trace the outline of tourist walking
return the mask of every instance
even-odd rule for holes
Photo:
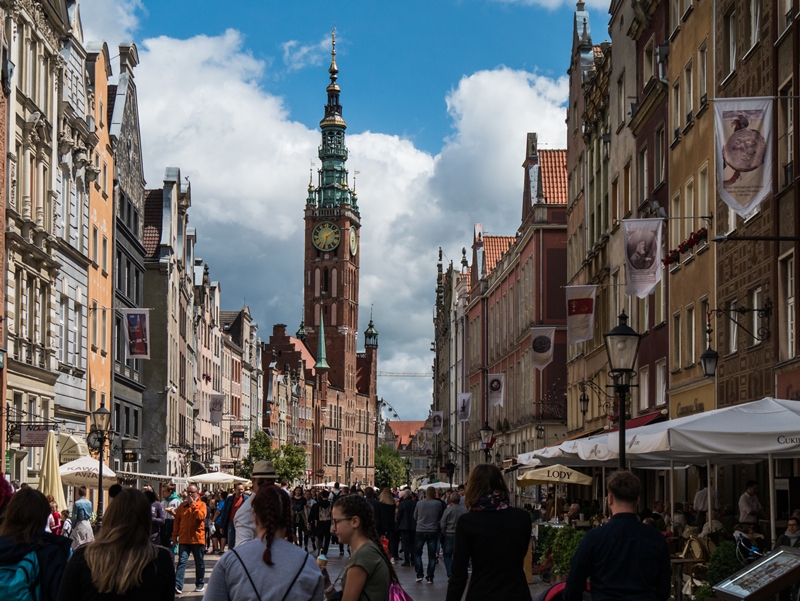
[[[175,593],[175,574],[171,552],[153,540],[151,527],[152,503],[145,493],[132,488],[124,488],[117,496],[104,515],[102,528],[94,541],[77,549],[66,567],[58,595],[58,601],[81,601],[137,599],[152,601],[173,601]],[[149,495],[156,496],[151,489]]]
[[[257,537],[245,543],[240,543],[230,552],[223,555],[215,567],[203,601],[323,601],[323,579],[318,567],[308,552],[294,545],[292,508],[290,497],[278,487],[271,484],[259,486],[251,497],[251,505],[256,527]]]
[[[306,513],[307,501],[302,487],[299,486],[294,489],[292,496],[293,522],[295,544],[301,547],[307,547],[307,532],[308,524],[306,518]]]
[[[13,494],[6,507],[4,520],[0,527],[0,599],[23,599],[33,590],[36,601],[53,601],[57,599],[59,587],[70,553],[70,539],[45,532],[47,521],[50,514],[50,506],[45,496],[37,490],[26,487]]]
[[[326,490],[322,490],[319,494],[318,500],[312,507],[309,514],[309,523],[313,535],[316,539],[316,547],[319,555],[327,555],[331,538],[331,527],[332,505],[329,499],[330,493]]]
[[[342,580],[341,597],[330,579],[326,566],[322,565],[322,572],[325,584],[325,596],[329,599],[342,599],[347,601],[384,600],[388,598],[390,585],[397,577],[379,540],[375,525],[373,510],[364,498],[356,494],[342,497],[334,503],[333,510],[332,527],[341,543],[350,546],[351,554],[341,575]]]
[[[385,487],[380,494],[379,501],[380,502],[379,509],[381,516],[379,534],[386,537],[389,542],[389,546],[391,562],[394,563],[398,558],[398,541],[395,517],[396,516],[397,504],[391,491],[388,487]]]
[[[196,573],[196,587],[193,592],[203,592],[205,588],[205,565],[204,561],[205,545],[205,529],[204,525],[207,509],[205,502],[201,499],[197,487],[191,483],[187,488],[188,498],[176,509],[172,545],[178,545],[179,561],[175,576],[175,592],[181,595],[184,583],[185,572],[190,553],[194,558]]]
[[[176,492],[174,484],[165,484],[161,486],[162,506],[165,512],[165,523],[162,531],[161,542],[162,546],[173,549],[172,544],[175,514],[182,500]]]
[[[72,516],[72,530],[71,537],[73,550],[84,544],[94,540],[94,535],[90,520],[93,511],[91,503],[86,497],[87,490],[85,486],[81,486],[76,489],[78,498],[73,505]]]
[[[405,567],[409,567],[413,558],[416,523],[414,513],[417,501],[412,498],[411,490],[407,489],[401,492],[402,499],[398,506],[396,521],[402,544],[404,560],[401,565]]]
[[[160,544],[161,533],[164,528],[166,520],[166,513],[162,505],[158,500],[154,490],[149,486],[143,487],[143,493],[150,504],[151,512],[151,534],[150,539],[157,544]]]
[[[465,505],[467,512],[459,517],[455,535],[451,574],[446,597],[446,601],[461,601],[468,579],[468,564],[473,565],[465,601],[482,601],[486,599],[501,599],[505,601],[530,601],[530,594],[524,570],[524,560],[531,542],[531,522],[528,512],[510,506],[509,492],[502,474],[498,468],[491,464],[479,464],[474,467],[469,476],[465,493]]]
[[[459,519],[462,515],[466,513],[466,508],[461,503],[460,495],[456,492],[449,494],[449,503],[442,516],[440,521],[443,537],[443,548],[444,562],[448,579],[450,579],[452,571],[452,559],[455,543],[456,526]]]
[[[234,484],[234,493],[227,498],[223,512],[220,518],[220,527],[223,533],[227,537],[228,547],[231,549],[235,547],[237,543],[236,536],[237,532],[235,522],[236,516],[249,496],[244,494],[244,488],[242,484]]]
[[[622,601],[667,601],[670,595],[670,556],[665,537],[659,531],[640,522],[635,512],[639,502],[641,483],[635,475],[628,471],[616,471],[608,480],[608,507],[612,515],[609,521],[601,527],[586,532],[573,556],[564,594],[566,601],[581,601],[586,588],[587,578],[591,583],[591,596],[593,601],[617,600]]]
[[[221,519],[221,515],[225,505],[228,495],[227,491],[224,490],[217,493],[217,499],[215,509],[213,516],[213,520],[215,531],[212,537],[212,551],[221,555],[224,550],[226,542],[226,538],[220,527]]]
[[[423,578],[423,566],[422,561],[423,549],[427,547],[428,562],[425,577],[427,584],[433,584],[437,553],[437,547],[440,534],[440,522],[444,509],[443,505],[436,497],[436,489],[431,485],[425,492],[425,499],[416,503],[414,514],[416,529],[414,552],[414,564],[417,576],[416,581],[421,582]]]
[[[242,504],[239,510],[235,513],[235,517],[230,520],[234,525],[237,541],[228,540],[230,550],[234,547],[234,543],[241,544],[257,537],[254,515],[251,506],[253,495],[250,495]],[[271,462],[263,460],[255,462],[251,476],[256,492],[260,486],[274,485],[277,479],[277,475]],[[229,495],[226,500],[225,511],[231,503],[233,497]]]

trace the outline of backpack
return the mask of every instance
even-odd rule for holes
[[[40,572],[38,558],[35,551],[31,551],[22,558],[19,562],[0,566],[0,596],[6,601],[38,601],[40,597]]]

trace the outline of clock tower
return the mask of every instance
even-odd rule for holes
[[[327,102],[321,123],[321,143],[318,154],[321,164],[315,185],[312,178],[309,182],[305,211],[304,318],[308,349],[314,350],[318,347],[321,326],[324,330],[327,359],[329,364],[328,379],[331,387],[354,394],[357,387],[357,346],[360,240],[360,216],[355,189],[349,189],[346,163],[348,156],[345,140],[346,124],[342,116],[334,31],[332,41],[332,58],[329,70],[330,83],[327,87]]]

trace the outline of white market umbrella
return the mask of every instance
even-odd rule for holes
[[[62,482],[59,470],[59,466],[58,451],[56,447],[56,441],[55,434],[52,430],[48,432],[43,452],[39,483],[39,491],[46,496],[51,495],[54,499],[60,512],[67,508],[66,500],[64,496]]]
[[[523,487],[537,485],[546,485],[552,483],[560,483],[586,485],[591,485],[593,482],[593,478],[563,465],[554,465],[552,466],[547,466],[525,472],[517,478],[517,485]]]
[[[88,488],[97,488],[98,484],[99,468],[99,462],[91,457],[84,457],[60,466],[59,471],[62,483],[69,486],[85,486]],[[108,465],[103,465],[103,488],[107,489],[118,482],[115,472]]]
[[[457,485],[451,485],[447,482],[437,482],[430,484],[424,485],[422,488],[426,489],[432,487],[436,489],[446,489],[457,488]]]
[[[248,479],[234,476],[234,475],[222,472],[213,472],[189,477],[188,481],[203,484],[228,484],[241,483],[243,484],[251,482]]]

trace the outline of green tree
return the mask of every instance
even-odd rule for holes
[[[237,468],[237,476],[250,479],[255,461],[265,460],[272,461],[274,466],[279,450],[272,447],[272,439],[261,430],[257,430],[251,437],[247,457],[241,461]]]
[[[398,451],[393,450],[386,445],[382,445],[376,448],[375,455],[375,482],[378,487],[390,487],[399,486],[405,482],[406,478],[406,470],[405,465]]]
[[[303,479],[304,474],[307,465],[306,460],[306,452],[304,448],[296,446],[292,444],[286,443],[280,447],[278,455],[273,461],[274,468],[280,480],[286,479],[290,485],[297,480]]]

